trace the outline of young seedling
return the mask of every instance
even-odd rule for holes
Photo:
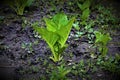
[[[67,16],[63,13],[59,13],[57,14],[51,19],[44,18],[44,20],[46,24],[47,27],[45,28],[41,28],[37,26],[35,25],[37,24],[33,24],[33,27],[35,31],[37,31],[46,42],[49,46],[51,50],[53,55],[49,58],[51,59],[55,62],[57,62],[61,60],[62,58],[62,54],[66,47],[67,47],[66,42],[69,35],[70,31],[72,27],[72,25],[75,19],[75,17],[71,18],[73,19],[68,20]]]

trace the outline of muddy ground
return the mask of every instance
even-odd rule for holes
[[[51,52],[44,40],[40,39],[37,36],[36,38],[33,30],[31,27],[31,23],[36,22],[34,21],[39,21],[41,22],[40,25],[44,26],[44,24],[43,17],[55,15],[54,14],[58,12],[50,9],[49,1],[46,0],[46,2],[38,2],[37,5],[33,5],[29,8],[27,8],[23,16],[20,16],[16,15],[16,13],[7,6],[4,6],[0,5],[0,16],[3,16],[4,18],[0,23],[0,76],[4,76],[4,80],[18,80],[22,78],[22,80],[41,80],[40,77],[48,74],[45,71],[47,67],[47,65],[43,65],[45,60],[47,64],[54,64],[49,58],[49,57],[51,54]],[[69,63],[74,63],[78,62],[82,59],[86,59],[90,58],[90,51],[95,51],[93,48],[89,49],[89,46],[92,45],[88,43],[89,40],[85,36],[80,38],[77,40],[76,41],[72,35],[73,34],[75,34],[75,30],[73,28],[67,42],[69,45],[67,49],[65,50],[64,55],[64,60]],[[118,30],[109,31],[112,37],[112,41],[109,42],[108,47],[109,48],[108,55],[112,55],[113,57],[116,53],[120,54],[120,29],[116,29]],[[119,76],[117,75],[110,74],[109,72],[100,70],[98,71],[92,75],[89,73],[92,77],[92,80],[118,80]],[[70,15],[74,15],[74,14],[79,12],[78,9],[74,10],[72,10],[73,6],[71,7],[67,6],[67,1],[65,5],[64,3],[64,6],[59,5],[63,10],[66,14]],[[75,76],[70,74],[69,76],[71,79],[72,80],[84,80],[77,76]],[[32,69],[33,65],[36,68],[38,68],[38,70],[34,70]],[[25,19],[28,22],[24,23]]]

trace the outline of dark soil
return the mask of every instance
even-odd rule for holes
[[[53,15],[58,12],[54,11],[50,11],[50,8],[49,1],[46,0],[46,2],[40,2],[36,4],[38,5],[34,5],[27,9],[26,8],[26,13],[22,16],[17,16],[15,12],[11,10],[8,6],[0,5],[0,16],[4,16],[4,18],[0,24],[0,78],[5,78],[0,80],[20,80],[18,79],[27,80],[41,80],[40,77],[46,75],[46,77],[48,77],[46,72],[45,71],[47,67],[48,64],[54,64],[49,58],[49,57],[51,54],[51,52],[46,43],[41,39],[35,37],[33,29],[31,28],[31,24],[27,23],[25,28],[22,28],[23,21],[24,23],[23,17],[29,22],[32,23],[36,21],[41,21],[40,25],[44,26],[43,16],[44,17],[48,17]],[[64,60],[69,63],[70,59],[72,62],[70,63],[76,63],[80,61],[82,59],[89,59],[90,57],[90,51],[96,51],[92,48],[88,49],[90,48],[88,47],[92,45],[88,43],[88,39],[85,36],[76,40],[70,34],[70,37],[67,42],[69,45],[65,52],[64,56]],[[120,31],[116,30],[112,30],[114,31],[108,31],[111,33],[112,39],[108,46],[109,49],[108,54],[109,55],[115,56],[116,53],[120,54]],[[120,80],[118,79],[120,75],[116,75],[106,71],[99,69],[100,70],[93,74],[89,73],[92,77],[92,80]],[[59,5],[63,9],[65,13],[69,15],[73,15],[78,12],[78,13],[80,12],[76,9],[77,10],[72,10],[70,9],[74,7],[70,7],[65,4],[62,7],[61,5],[62,3],[57,6],[58,7]],[[71,80],[83,80],[79,77],[77,77],[71,74],[70,76]],[[33,66],[37,68],[39,69],[37,70],[32,70],[32,68]],[[45,60],[47,61],[47,65],[43,65]],[[71,34],[74,34],[74,29],[72,29]],[[25,48],[21,47],[26,44]],[[72,54],[72,56],[71,57],[68,55]],[[35,44],[36,41],[39,44]],[[29,45],[32,44],[32,46]],[[86,80],[88,79],[83,79]]]

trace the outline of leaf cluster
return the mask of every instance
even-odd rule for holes
[[[60,61],[62,58],[61,54],[67,46],[65,43],[66,43],[68,36],[72,27],[72,25],[75,19],[74,17],[70,20],[68,20],[66,15],[63,13],[58,13],[60,14],[56,14],[55,17],[54,15],[52,19],[44,18],[44,20],[46,24],[47,27],[45,28],[41,28],[37,26],[33,25],[33,27],[42,37],[47,43],[49,46],[52,52],[53,56],[49,58],[51,58],[54,62]]]
[[[90,13],[90,8],[92,0],[86,0],[81,3],[77,2],[78,7],[79,7],[82,12],[81,19],[82,20],[81,24],[85,24],[85,22],[88,18]]]

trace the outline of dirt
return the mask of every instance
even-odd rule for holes
[[[1,78],[3,75],[4,79],[2,80],[20,80],[18,79],[23,78],[26,80],[38,80],[40,75],[46,74],[44,71],[44,60],[48,60],[51,64],[52,62],[49,58],[49,57],[51,54],[51,52],[46,43],[41,39],[36,38],[34,34],[33,30],[31,27],[31,25],[27,25],[23,30],[22,25],[23,21],[22,17],[25,17],[26,20],[32,23],[36,21],[40,21],[43,22],[43,23],[40,24],[44,26],[44,21],[41,19],[46,16],[46,15],[51,16],[56,13],[55,11],[51,12],[49,10],[49,5],[46,5],[50,2],[43,3],[43,2],[37,4],[39,5],[37,6],[34,5],[25,11],[29,11],[27,12],[22,16],[17,16],[16,13],[9,8],[5,6],[0,6],[0,16],[5,16],[1,24],[0,22],[0,74]],[[67,42],[69,45],[65,52],[65,55],[72,53],[72,58],[69,56],[63,58],[67,61],[71,60],[75,63],[80,61],[81,59],[85,59],[90,57],[90,51],[96,51],[93,49],[88,47],[92,45],[90,43],[89,45],[87,38],[80,38],[80,39],[75,41],[73,37],[70,37]],[[108,46],[109,50],[108,54],[113,56],[117,53],[119,53],[120,55],[120,33],[119,31],[115,31],[114,34],[116,35],[111,35],[112,37],[112,41],[111,41]],[[113,76],[113,75],[110,77],[111,74],[102,71],[98,71],[98,73],[91,76],[95,79],[91,79],[94,80],[117,80],[118,76]],[[74,11],[75,10],[71,11],[71,9],[67,10],[69,7],[64,6],[63,9],[65,9],[65,13],[72,15],[73,15]],[[33,66],[40,66],[40,68],[36,71],[31,70],[29,69]],[[36,43],[34,42],[38,41],[38,44],[33,44],[31,43]],[[22,48],[22,45],[26,45],[25,48]],[[77,79],[76,77],[76,80],[83,80],[81,79]],[[23,70],[25,72],[19,72]],[[72,31],[74,34],[74,30],[72,30]],[[29,45],[32,44],[32,46]],[[39,71],[40,69],[40,72],[38,72]],[[114,78],[117,77],[116,79]],[[31,51],[30,49],[31,47]]]

